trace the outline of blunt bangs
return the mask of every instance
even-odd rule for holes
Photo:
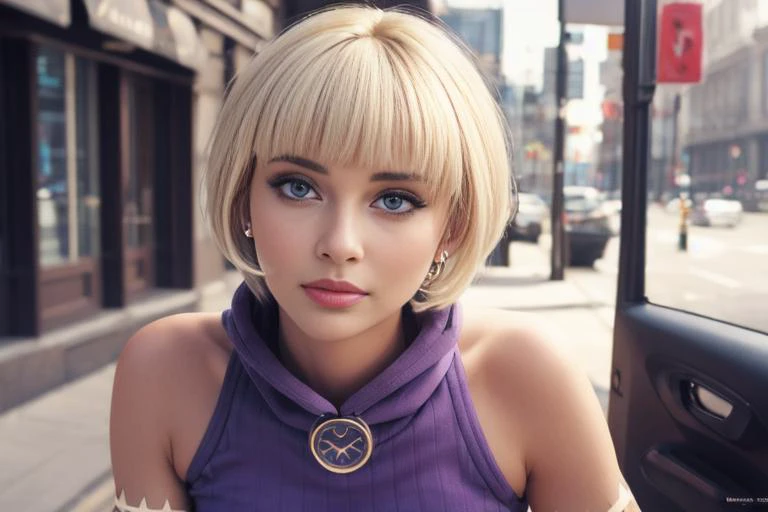
[[[306,48],[298,48],[286,58],[286,66],[292,69],[291,75],[271,90],[263,105],[258,106],[262,113],[254,134],[254,148],[258,165],[282,155],[294,155],[307,157],[329,166],[404,171],[414,174],[427,184],[428,189],[434,197],[451,197],[455,202],[461,194],[462,159],[460,130],[449,106],[450,100],[439,80],[427,73],[415,73],[394,48],[369,36],[360,36],[327,47],[310,61],[302,54],[319,44],[316,40],[306,40]],[[433,91],[429,97],[416,92],[425,90]]]

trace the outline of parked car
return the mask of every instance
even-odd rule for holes
[[[610,214],[604,207],[597,189],[591,187],[573,186],[565,186],[564,192],[565,229],[568,240],[568,258],[571,265],[593,266],[596,260],[603,256],[606,245],[613,235],[610,223]]]
[[[520,239],[532,242],[537,243],[543,227],[549,214],[549,210],[545,202],[538,196],[534,194],[524,193],[518,195],[519,208],[511,226],[512,239]]]
[[[762,212],[768,212],[768,179],[762,179],[755,182],[753,191],[745,196],[744,201],[742,205],[745,211]]]
[[[622,205],[622,194],[620,190],[615,190],[611,191],[604,191],[599,193],[599,197],[605,207],[611,211],[620,212]]]
[[[616,235],[620,234],[622,205],[621,190],[616,190],[618,191],[605,192],[601,195],[603,209],[606,211],[609,219],[609,225],[613,234]]]
[[[733,228],[741,222],[743,214],[743,209],[740,201],[733,199],[711,198],[701,201],[693,210],[691,216],[691,223],[695,225],[704,226],[724,226]]]

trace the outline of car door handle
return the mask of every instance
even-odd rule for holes
[[[704,386],[694,381],[689,381],[688,386],[688,391],[691,407],[695,407],[707,414],[725,420],[730,416],[734,409],[734,405],[730,402],[716,393]]]
[[[649,482],[666,496],[681,505],[684,510],[722,510],[730,500],[752,497],[752,493],[710,465],[695,456],[673,446],[657,446],[648,451],[642,460],[643,472]],[[692,504],[698,505],[691,509]]]
[[[686,368],[679,364],[672,364],[655,361],[648,366],[657,392],[666,409],[677,421],[694,428],[705,427],[730,441],[737,442],[743,441],[751,425],[764,431],[764,427],[754,414],[749,403],[730,389],[690,368]]]
[[[701,378],[688,375],[681,375],[677,374],[673,379],[683,407],[697,420],[722,436],[733,441],[740,441],[745,434],[752,420],[753,414],[749,405],[734,393],[721,386],[711,383],[703,383]]]

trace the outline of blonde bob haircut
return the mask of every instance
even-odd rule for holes
[[[332,7],[312,14],[283,32],[260,52],[232,84],[213,133],[206,176],[204,208],[219,250],[241,271],[250,289],[260,298],[269,296],[251,239],[243,235],[249,212],[249,186],[256,166],[283,155],[303,156],[332,167],[403,170],[417,174],[425,183],[433,200],[447,201],[449,214],[443,241],[453,249],[441,274],[410,301],[415,311],[443,307],[457,300],[504,232],[512,211],[514,183],[510,169],[510,143],[504,117],[469,51],[437,23],[403,10],[348,5]]]

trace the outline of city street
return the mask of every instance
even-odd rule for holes
[[[649,209],[648,218],[646,281],[646,294],[650,302],[707,316],[768,333],[768,218],[767,214],[745,213],[742,223],[733,229],[689,226],[688,252],[678,251],[679,217],[653,204]],[[568,267],[565,279],[573,282],[589,296],[602,319],[610,324],[613,318],[619,257],[619,238],[615,237],[610,241],[603,258],[592,268]],[[511,249],[511,265],[529,266],[539,273],[545,272],[549,265],[548,240],[544,236],[539,246],[515,241]]]

